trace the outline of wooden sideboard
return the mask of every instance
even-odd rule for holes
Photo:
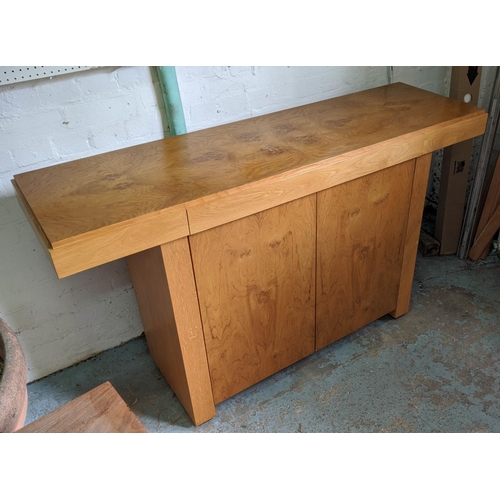
[[[408,312],[421,220],[433,151],[483,134],[488,115],[479,108],[403,84],[398,83],[324,101],[16,175],[13,181],[19,200],[61,278],[126,256],[151,355],[196,426],[215,416],[215,405],[387,313],[397,317]]]

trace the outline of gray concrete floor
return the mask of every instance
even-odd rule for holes
[[[28,423],[57,408],[109,379],[149,432],[174,433],[290,433],[437,432],[452,433],[475,432],[500,432],[500,261],[496,255],[475,263],[452,257],[423,258],[418,256],[410,312],[397,320],[386,316],[218,405],[216,418],[198,427],[193,425],[177,399],[149,357],[144,336],[29,385]]]

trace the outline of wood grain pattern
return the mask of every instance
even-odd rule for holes
[[[388,312],[398,317],[408,309],[431,151],[480,135],[484,130],[488,116],[482,109],[399,83],[129,148],[14,176],[19,199],[61,277],[127,256],[151,355],[196,426],[215,416],[214,405]]]
[[[317,215],[318,223],[317,238],[317,333],[316,348],[320,349],[393,310],[396,305],[404,249],[407,217],[411,193],[414,165],[413,160],[321,192],[317,194]]]
[[[215,416],[215,411],[204,340],[188,242],[185,237],[167,244],[131,256],[127,259],[151,356],[190,417],[197,426]]]
[[[109,382],[106,382],[50,413],[18,430],[17,433],[146,433],[147,431]]]
[[[315,308],[315,196],[313,195],[190,237],[191,246],[215,403],[219,402],[256,383],[314,352]]]
[[[259,198],[249,205],[254,213],[287,201],[288,180],[299,173],[312,175],[294,181],[307,183],[308,190],[300,192],[299,185],[294,185],[295,197],[314,193],[317,173],[326,168],[325,178],[333,185],[424,153],[482,133],[486,122],[486,112],[475,107],[399,83],[233,123],[17,175],[15,179],[50,245],[54,248],[85,239],[97,231],[112,231],[121,224],[142,225],[146,219],[166,210],[187,210],[189,219],[193,226],[191,233],[219,224],[224,211],[242,217],[249,214],[248,210],[230,212],[218,202],[240,203],[239,195],[253,197],[247,190],[259,190]],[[268,193],[267,183],[273,184]]]
[[[438,125],[421,130],[419,134],[412,133],[403,135],[364,147],[302,167],[265,179],[186,203],[191,235],[260,211],[349,181],[412,159],[454,143],[481,134],[484,129],[486,121],[486,115],[478,115],[466,121],[459,120],[454,123],[447,123],[445,129]]]
[[[389,313],[396,318],[406,313],[409,309],[418,247],[426,192],[432,156],[430,153],[416,159],[412,185],[411,200],[409,210],[407,216],[407,226],[405,235],[404,252],[403,260],[399,282],[399,287],[396,308]]]
[[[147,217],[140,223],[126,223],[118,224],[105,230],[99,230],[86,234],[84,238],[75,241],[55,248],[49,248],[49,252],[58,277],[61,278],[146,250],[183,237],[189,234],[187,216],[185,210],[165,210],[152,217]]]
[[[487,249],[489,244],[490,244],[494,235],[500,227],[500,205],[498,205],[496,209],[491,216],[491,217],[481,232],[476,239],[474,244],[471,248],[469,254],[469,258],[474,261],[479,259],[481,255],[485,248]]]
[[[499,206],[500,202],[500,156],[499,154],[495,167],[488,191],[481,214],[476,231],[477,238],[482,233],[497,207]],[[474,260],[486,258],[489,252],[489,247],[487,242],[482,252],[476,254],[478,246],[477,245],[473,252],[469,250],[469,257]],[[476,258],[471,257],[471,252],[474,257]]]

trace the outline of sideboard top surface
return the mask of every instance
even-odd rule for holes
[[[482,109],[403,84],[398,83],[327,100],[178,136],[164,139],[16,175],[14,181],[21,202],[28,207],[49,249],[71,243],[93,232],[164,213],[189,212],[189,208],[259,183],[263,184],[279,177],[293,176],[297,172],[315,168],[323,162],[333,159],[340,164],[343,158],[399,137],[416,137],[426,130],[436,130],[482,118],[483,127],[475,135],[483,133],[486,114]],[[446,146],[437,142],[431,145],[433,150]]]

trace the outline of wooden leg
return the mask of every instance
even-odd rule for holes
[[[189,246],[187,238],[182,238],[160,246],[128,257],[128,264],[136,295],[151,356],[195,424],[199,425],[215,417],[215,409],[195,284]]]
[[[409,308],[419,240],[421,224],[429,175],[432,154],[426,154],[416,159],[414,178],[406,232],[406,241],[404,249],[403,260],[396,308],[389,314],[396,318],[408,312]]]

